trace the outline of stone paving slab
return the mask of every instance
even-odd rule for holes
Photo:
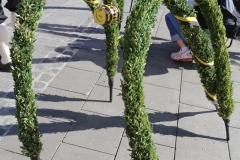
[[[122,97],[118,94],[122,91],[115,89],[113,89],[113,101],[111,104],[109,101],[109,87],[101,86],[96,85],[93,89],[91,94],[89,96],[87,101],[84,105],[82,109],[83,110],[89,111],[93,112],[110,116],[123,116],[124,114],[124,105],[122,99]]]
[[[69,67],[65,67],[61,72],[56,78],[57,80],[52,82],[50,85],[50,87],[52,87],[67,90],[71,90],[74,92],[79,93],[85,95],[89,95],[94,85],[97,81],[100,76],[100,73],[88,72],[84,70],[81,70]],[[81,87],[75,87],[79,85],[80,83],[81,85]],[[71,82],[69,79],[71,76]]]
[[[181,104],[180,106],[179,113],[178,132],[184,132],[190,134],[199,135],[197,136],[204,137],[209,139],[218,140],[224,140],[226,139],[225,126],[223,121],[222,118],[220,118],[215,110],[213,110],[192,106]]]
[[[80,147],[75,145],[64,143],[62,143],[58,150],[58,152],[54,155],[53,160],[71,160],[75,159],[92,160],[102,159],[103,160],[114,160],[114,155],[103,153],[99,151],[93,150],[87,149],[89,148]]]
[[[239,117],[240,111],[240,103],[236,103],[235,105],[235,109],[233,113],[230,118],[230,126],[240,129],[240,125],[239,120],[240,122],[240,115]]]
[[[172,61],[170,57],[169,51],[164,49],[159,49],[158,46],[160,44],[154,43],[150,46],[150,48],[147,55],[147,62],[145,70],[145,75],[150,75],[155,73],[146,67],[150,67],[151,65],[155,65],[157,67],[161,67],[166,68],[166,71],[168,68],[177,69],[182,69],[183,64],[180,62],[172,63]],[[154,74],[158,74],[158,72],[157,72]],[[187,62],[186,64],[188,64]]]
[[[105,69],[102,74],[97,83],[97,85],[100,85],[108,87],[108,79],[107,74]],[[120,88],[121,85],[120,80],[123,79],[120,72],[117,72],[114,78],[114,86],[112,86],[116,89],[121,90],[121,86]]]
[[[105,68],[106,62],[105,64],[104,56],[100,54],[93,53],[83,49],[81,49],[73,56],[70,61],[66,66],[78,69],[80,69],[94,72],[102,74],[100,73],[102,73],[104,68]]]
[[[230,127],[230,138],[231,138],[229,142],[229,149],[231,157],[231,160],[238,160],[240,155],[239,149],[240,143],[239,139],[240,135],[240,128]]]
[[[44,10],[37,33],[37,39],[33,56],[33,62],[34,90],[38,96],[40,130],[43,134],[42,141],[44,145],[41,155],[43,160],[52,159],[86,159],[120,160],[130,159],[128,141],[124,132],[123,104],[121,97],[116,95],[121,91],[120,85],[122,62],[121,58],[117,74],[115,78],[113,103],[106,102],[109,98],[109,92],[104,59],[106,52],[104,31],[102,27],[94,23],[92,15],[84,1],[68,0],[47,0],[47,5]],[[235,111],[231,118],[230,129],[231,139],[228,144],[225,140],[225,133],[223,121],[217,115],[214,107],[206,98],[200,80],[193,63],[174,62],[170,60],[170,54],[179,50],[177,44],[170,42],[170,36],[165,24],[164,15],[170,11],[162,5],[157,16],[158,21],[153,30],[152,35],[153,43],[150,48],[148,55],[146,69],[144,76],[145,101],[150,120],[153,126],[153,138],[160,159],[168,160],[217,159],[228,160],[230,155],[232,160],[237,160],[239,156],[239,105],[238,94],[240,57],[239,48],[240,41],[234,41],[232,46],[229,50],[233,72],[234,88],[234,99],[237,103]],[[12,88],[13,83],[11,74],[1,72],[2,85],[0,93],[4,97],[0,97],[0,159],[8,160],[17,159],[24,160],[29,158],[20,155],[20,143],[17,137],[17,128],[14,116],[15,104]],[[131,1],[125,1],[125,8],[124,19],[121,29],[122,35],[128,14]],[[13,34],[9,18],[6,22],[10,39]],[[122,53],[121,48],[119,53],[120,59]],[[202,133],[202,129],[207,130]]]
[[[171,53],[179,51],[179,48],[177,44],[175,43],[173,43],[169,40],[171,39],[166,39],[165,36],[167,37],[170,35],[164,31],[166,30],[163,30],[162,32],[164,32],[162,33],[161,33],[158,32],[161,32],[162,31],[157,31],[159,34],[156,35],[156,38],[152,38],[155,45],[154,46],[159,49],[159,53],[162,54],[160,53],[165,53],[169,54],[169,58],[171,54]],[[160,37],[162,38],[157,38]],[[166,51],[168,52],[165,52]]]
[[[6,96],[5,95],[9,90],[9,86],[12,87],[14,82],[13,81],[8,79],[0,78],[1,83],[0,84],[1,91],[0,92],[0,97]]]
[[[20,154],[11,152],[12,151],[7,151],[3,149],[0,149],[1,160],[2,159],[7,160],[11,160],[15,159],[20,160],[29,160],[29,157],[24,156]]]
[[[124,128],[124,121],[122,117],[118,116],[107,116],[94,113],[93,112],[81,111],[76,120],[76,121],[70,129],[68,133],[64,139],[63,142],[78,146],[79,146],[106,153],[114,155],[116,154],[117,150]]]
[[[179,91],[177,90],[167,88],[154,85],[147,84],[143,84],[144,88],[145,96],[145,101],[146,107],[147,109],[151,109],[157,111],[158,111],[175,114],[175,116],[178,112],[179,98]],[[159,117],[161,116],[160,114]]]
[[[73,92],[69,90],[63,90],[50,87],[48,87],[43,93],[39,93],[38,96],[38,102],[37,100],[38,108],[38,116],[45,117],[51,119],[57,120],[61,122],[69,122],[74,121],[86,100],[87,100],[87,96]]]
[[[43,151],[41,152],[41,156],[44,160],[49,159],[50,159],[55,152],[56,149],[64,137],[66,133],[71,125],[71,122],[63,122],[51,119],[40,117],[38,117],[40,133],[44,134],[43,135],[41,139],[41,140],[43,144]],[[23,145],[19,142],[17,134],[18,132],[17,125],[14,125],[12,129],[11,129],[6,137],[2,140],[0,144],[0,148],[14,153],[21,154],[21,151],[20,146]]]
[[[240,83],[238,82],[233,82],[233,97],[232,97],[234,101],[235,102],[240,103],[239,97],[240,93]]]
[[[158,67],[155,65],[148,65],[150,66],[146,66],[146,70],[151,70],[152,74],[146,72],[144,75],[144,82],[150,84],[165,87],[173,89],[180,90],[181,78],[180,76],[182,71],[179,69],[174,69],[162,67]]]
[[[129,160],[131,159],[130,154],[131,154],[129,145],[128,144],[129,141],[128,140],[126,137],[123,137],[121,142],[119,150],[115,160]],[[156,149],[156,153],[159,155],[160,159],[166,160],[170,160],[174,159],[174,148],[162,145],[155,144]]]
[[[179,132],[178,131],[176,150],[175,160],[190,160],[197,159],[201,160],[203,159],[210,160],[230,160],[229,155],[227,142],[225,141],[214,140],[197,136],[185,133]]]
[[[204,108],[215,109],[215,106],[206,98],[204,90],[202,86],[203,85],[192,83],[182,81],[181,88],[181,92],[180,103],[185,104],[187,104],[202,107]]]
[[[183,71],[182,76],[182,81],[189,82],[197,84],[200,84],[201,86],[201,80],[199,74],[194,68],[194,64],[192,63],[184,63]]]
[[[152,36],[155,36],[157,32],[160,27],[160,25],[164,22],[165,24],[165,21],[163,17],[164,17],[163,11],[164,12],[166,9],[166,7],[162,5],[161,5],[157,15],[156,16],[157,21],[158,19],[158,23],[156,23],[152,31]]]
[[[238,40],[233,40],[232,46],[229,48],[228,47],[229,54],[230,52],[230,57],[233,59],[238,61],[239,64],[239,58],[240,54],[239,51],[239,47],[240,41]],[[230,41],[229,42],[230,44]]]
[[[151,110],[147,109],[148,113],[149,119],[153,127],[153,131],[152,138],[154,142],[154,143],[165,146],[174,148],[175,146],[176,137],[177,125],[177,116],[172,114],[162,112],[158,112]]]
[[[232,80],[235,82],[239,82],[240,84],[240,74],[239,73],[240,69],[240,65],[238,66],[233,65],[231,66],[232,72]]]

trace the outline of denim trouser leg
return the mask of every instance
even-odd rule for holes
[[[181,33],[181,29],[178,21],[174,16],[172,13],[169,13],[165,15],[165,20],[170,33],[171,38],[172,42],[174,42],[181,39],[186,43],[187,43],[186,39],[185,38]]]

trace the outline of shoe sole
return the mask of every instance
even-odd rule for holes
[[[0,72],[10,72],[12,71],[8,69],[0,68]]]
[[[178,61],[187,62],[192,61],[192,58],[189,58],[177,60],[170,58],[174,61]]]

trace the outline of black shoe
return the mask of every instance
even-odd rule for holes
[[[6,64],[4,64],[0,63],[0,70],[3,71],[7,72],[11,72],[11,62],[10,62]]]

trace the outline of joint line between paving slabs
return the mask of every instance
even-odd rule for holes
[[[7,149],[1,148],[0,149],[0,150],[4,150],[4,151],[8,152],[19,155],[26,157],[25,155],[12,151]]]
[[[80,113],[82,109],[89,97],[92,92],[92,91],[94,88],[96,84],[100,78],[101,76],[104,72],[104,69],[95,83],[91,90],[87,96],[87,97],[78,113],[75,117],[71,123],[71,124],[68,129],[61,141],[59,145],[57,147],[51,158],[51,160],[53,159],[62,143],[64,143],[64,142],[63,142],[68,133],[72,127],[74,123],[77,119],[79,115],[79,113]],[[65,145],[66,144],[69,144],[67,143],[65,141]],[[84,148],[83,146],[82,148]]]
[[[231,160],[231,154],[229,141],[227,141],[228,147],[229,159]]]
[[[64,62],[62,66],[60,67],[58,72],[54,74],[53,75],[52,79],[46,84],[44,88],[40,89],[40,93],[44,91],[48,86],[61,71],[66,65],[74,56],[74,55],[80,50],[76,49],[72,51],[73,54],[71,56],[68,61]],[[92,26],[93,23],[94,25],[93,19],[89,24],[88,23],[86,27],[83,31],[79,37],[84,34],[87,29],[87,28]],[[33,68],[33,71],[36,70],[36,67],[41,64],[43,64],[42,62],[47,58],[52,51],[48,53],[48,55],[43,58],[40,63]],[[66,51],[71,50],[70,47],[66,47],[61,53],[60,52],[58,56],[59,58],[62,52],[63,54]],[[93,34],[89,34],[89,35],[81,45],[82,47],[86,42],[92,35]],[[61,44],[62,43],[64,43],[65,39],[66,39],[68,38],[64,38],[55,48]],[[40,77],[37,81],[37,79],[35,79],[34,83],[39,82],[41,82]],[[83,24],[88,21],[91,17],[88,17],[83,23]],[[41,74],[43,75],[43,74],[48,72],[49,71],[45,71]],[[34,89],[36,89],[35,87]],[[94,33],[94,30],[93,31]]]
[[[86,149],[90,150],[101,153],[114,156],[114,154],[112,154],[105,152],[93,149],[81,146],[80,146],[73,144],[65,142],[62,142],[65,144],[77,147]]]
[[[57,145],[56,149],[51,158],[51,160],[53,159],[59,148],[63,142],[63,141],[65,138],[68,132],[71,128],[73,124],[74,121],[72,121],[70,126],[69,127],[67,131],[64,135],[58,146]]]
[[[56,9],[54,10],[48,14],[44,17],[39,20],[39,22],[51,15],[53,13],[57,11],[59,9]],[[69,3],[71,0],[69,0],[69,1],[65,3],[61,6],[59,7],[62,7]]]
[[[162,16],[161,17],[157,30],[155,35],[153,36],[156,37],[158,32],[160,28],[160,24],[163,18],[164,12],[166,8],[167,7],[164,7]],[[162,6],[161,4],[160,7]]]
[[[176,134],[175,145],[174,156],[174,160],[176,159],[176,155],[177,145],[178,132],[179,118],[180,105],[181,91],[182,84],[183,74],[183,65],[182,63],[181,80],[180,86],[179,99],[178,109],[177,120],[177,125]]]
[[[122,135],[122,136],[119,143],[117,150],[115,155],[114,160],[116,160],[116,158],[118,154],[119,149],[122,142],[123,137],[125,130],[124,128]]]

